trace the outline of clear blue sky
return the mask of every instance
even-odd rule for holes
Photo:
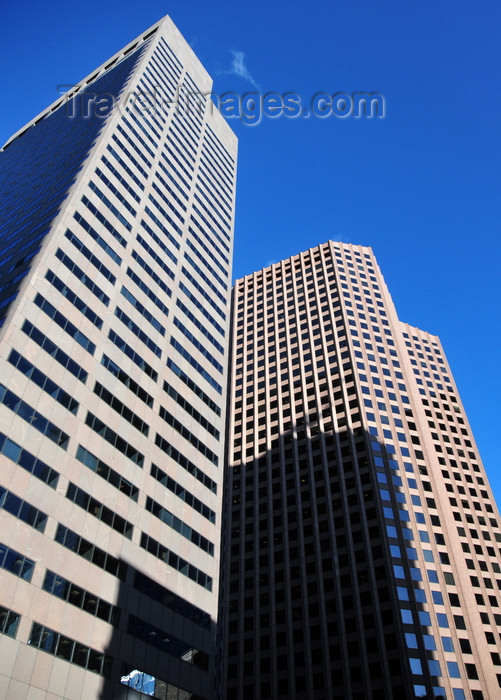
[[[230,120],[240,140],[234,273],[236,278],[331,238],[373,247],[402,320],[441,336],[498,500],[501,505],[500,411],[501,279],[500,268],[501,178],[501,41],[501,5],[493,0],[453,1],[336,0],[231,2],[88,0],[80,3],[19,0],[2,4],[0,11],[1,142],[58,97],[56,85],[76,82],[165,14],[170,15],[215,80],[215,92],[251,90],[253,80],[263,92],[296,92],[307,102],[314,93],[370,91],[385,95],[387,115],[384,119],[267,119],[254,128]],[[241,52],[249,78],[239,77],[231,67],[236,52]]]

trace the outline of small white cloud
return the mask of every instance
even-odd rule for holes
[[[245,56],[244,52],[231,50],[232,58],[233,56],[231,66],[229,70],[224,71],[225,74],[230,74],[235,75],[245,80],[258,89],[260,88],[257,83],[247,68],[245,64]]]

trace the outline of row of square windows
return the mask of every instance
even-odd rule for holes
[[[303,331],[300,336],[301,341],[309,341],[312,336],[320,334],[322,330],[327,333],[332,330],[330,323],[330,316],[323,317],[323,328],[313,328],[321,322],[318,318],[313,319],[311,332],[307,321],[307,314],[301,314],[298,326],[289,327],[288,342],[293,344],[299,341],[298,331]],[[269,336],[265,342],[264,335],[264,328],[258,328],[256,345],[258,349],[268,347],[274,343],[276,338],[280,341],[284,340],[287,336],[285,328],[285,323],[283,321],[268,329]],[[244,340],[248,344],[252,344],[255,338],[254,334],[254,330],[251,326],[245,338],[242,332],[236,334],[235,342],[237,355],[243,352]],[[351,335],[354,336],[351,341],[354,347],[361,347],[361,342],[355,338],[359,335],[357,331],[351,329]],[[366,341],[373,340],[368,333],[363,332],[362,337]],[[388,346],[394,346],[394,341],[390,338],[384,338]],[[373,350],[373,345],[369,342],[364,342],[365,345],[368,350]],[[377,345],[378,352],[385,354],[385,347]],[[388,348],[390,354],[396,357],[397,354],[393,347]],[[375,336],[375,342],[382,343],[383,339],[379,336]],[[340,337],[345,334],[344,328],[336,334]],[[341,341],[340,346],[342,347],[347,345],[346,341]],[[392,365],[399,367],[399,363],[395,360]]]
[[[294,315],[296,306],[300,303],[299,312],[306,310],[306,301],[295,297],[287,302],[290,309],[289,316]],[[309,295],[309,306],[310,314],[313,314],[318,308],[317,301],[312,292]],[[339,304],[332,305],[332,302],[326,304],[320,300],[320,302],[325,304],[322,308],[323,311],[339,308]],[[348,302],[351,297],[349,293],[345,291],[343,293],[344,301],[346,306],[352,306],[352,302]],[[374,303],[370,296],[370,292],[364,288],[365,302],[368,304]],[[385,306],[381,300],[381,295],[376,291],[373,296],[377,299],[376,304],[381,307]],[[247,302],[249,306],[248,317],[253,320],[252,298]],[[244,314],[242,303],[237,308],[238,314],[238,318],[242,318]],[[263,313],[263,303],[258,304],[256,309],[258,316]],[[337,301],[337,290],[331,291],[332,300]],[[362,298],[356,293],[353,296],[356,302],[361,302]],[[348,289],[347,285],[342,283],[340,288]],[[275,309],[269,309],[268,314],[274,314]],[[284,310],[283,305],[276,309],[278,311]],[[358,292],[358,288],[354,286],[352,292]],[[371,306],[368,310],[374,313],[376,312]],[[362,305],[357,303],[357,308]],[[271,305],[268,300],[267,306]],[[258,302],[262,300],[259,296]],[[365,318],[363,313],[359,314]]]
[[[437,355],[439,355],[440,351],[438,348],[438,343],[435,341],[429,341],[426,337],[420,338],[413,335],[412,338],[415,342],[414,347],[418,350],[423,349],[419,343],[423,343],[427,352],[434,350]],[[412,337],[407,333],[403,331],[403,337],[407,339],[405,343],[407,347],[412,347],[412,345],[408,340]],[[426,347],[430,345],[430,342],[436,348],[430,348]]]
[[[374,459],[376,466],[384,467],[384,461],[377,455]],[[493,513],[493,509],[491,504],[485,501],[485,496],[483,504],[487,512]],[[471,505],[467,500],[462,500],[463,511],[471,509]],[[473,515],[463,512],[463,516],[467,519],[468,522],[474,523]],[[396,460],[389,459],[390,468],[398,469],[398,464]],[[477,515],[479,525],[486,526],[486,521],[483,516]],[[491,540],[490,533],[482,529],[482,534],[485,540]],[[481,510],[481,503],[474,501],[473,506],[477,512]],[[497,520],[493,518],[489,518],[491,526],[497,528],[498,526]],[[453,517],[457,520],[461,520],[461,514],[456,510]],[[410,463],[403,463],[407,471],[412,471],[412,467]],[[472,537],[478,539],[478,534],[476,530],[471,530]],[[419,468],[421,474],[427,474],[427,469],[421,466]],[[378,479],[381,481],[386,480],[386,476],[378,473]],[[493,534],[498,541],[501,541],[501,536],[498,532]],[[427,482],[422,482],[424,487],[428,484],[428,490],[431,491],[431,485]],[[455,499],[450,499],[451,505],[457,506]],[[393,480],[398,479],[401,486],[401,478],[394,475]],[[466,475],[469,481],[472,482],[472,478]],[[375,447],[379,450],[379,445],[377,442]],[[415,480],[407,480],[412,481],[411,488],[414,484]],[[482,483],[483,485],[483,478],[479,477]],[[448,490],[452,490],[451,486]],[[487,492],[484,492],[487,497]]]
[[[302,256],[298,258],[291,259],[277,264],[284,266],[285,273],[289,272],[294,269],[302,273],[305,268],[307,272],[315,263],[317,271],[323,269],[321,262],[322,259],[320,250],[316,250],[309,256]],[[278,278],[282,273],[282,267],[277,267],[273,266],[244,279],[251,287],[255,279],[259,282],[263,277],[270,276],[274,273]],[[327,260],[327,265],[332,263],[331,251],[328,243],[327,246],[321,249]],[[365,261],[363,261],[368,268],[372,268],[372,257],[368,254],[364,254]],[[359,265],[362,261],[362,254],[358,251],[354,251],[354,255],[360,269],[364,269]],[[351,254],[345,252],[345,260],[351,261],[346,264],[353,268],[352,258]],[[334,247],[336,258],[343,258],[338,248]],[[337,264],[340,264],[338,259]]]
[[[284,292],[290,306],[291,305],[305,300],[304,294],[309,290],[308,298],[315,299],[317,295],[325,295],[327,286],[332,295],[336,290],[336,276],[333,272],[332,265],[326,269],[326,275],[315,280],[310,275],[304,278],[297,276],[297,280],[295,286],[291,280],[283,279],[276,280],[275,286],[270,281],[264,288],[264,285],[257,289],[255,299],[254,298],[254,289],[246,289],[245,297],[249,311],[254,305],[254,300],[257,310],[263,309],[264,298],[267,298],[267,305],[276,304],[284,301]],[[244,299],[240,299],[238,306],[238,310],[244,309]],[[347,281],[345,275],[340,275],[340,280]],[[364,306],[357,304],[357,308],[362,311]],[[373,283],[373,288],[377,290],[379,289],[377,285]],[[371,280],[375,283],[377,278],[371,277]],[[241,294],[245,293],[243,289],[239,293]],[[270,293],[275,292],[273,297]]]

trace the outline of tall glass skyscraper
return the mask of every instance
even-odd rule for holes
[[[237,139],[208,100],[212,81],[169,18],[165,18],[103,64],[9,140],[0,153],[0,196],[3,214],[0,228],[0,696],[14,700],[28,698],[137,698],[136,690],[163,699],[208,698],[211,693],[220,554],[219,540],[226,404],[229,306]]]
[[[489,700],[501,696],[501,521],[460,399],[438,337],[400,322],[371,248],[328,242],[237,281],[234,288],[228,461],[225,495],[226,526],[223,533],[221,673],[219,691],[223,700],[396,700],[443,697],[452,700]]]

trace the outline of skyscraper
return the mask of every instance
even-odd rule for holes
[[[221,677],[220,690],[223,700],[305,699],[324,700],[395,700],[442,697],[454,700],[488,700],[501,695],[501,521],[439,338],[400,322],[371,248],[328,242],[237,281],[234,288],[231,387],[225,509],[227,521],[223,537]]]
[[[0,577],[0,696],[14,700],[28,697],[85,698],[137,697],[132,688],[159,698],[209,698],[211,688],[218,591],[220,511],[227,379],[228,327],[236,153],[236,138],[208,99],[212,81],[169,18],[163,19],[80,82],[9,140],[0,153],[0,193],[4,215],[0,227]]]

